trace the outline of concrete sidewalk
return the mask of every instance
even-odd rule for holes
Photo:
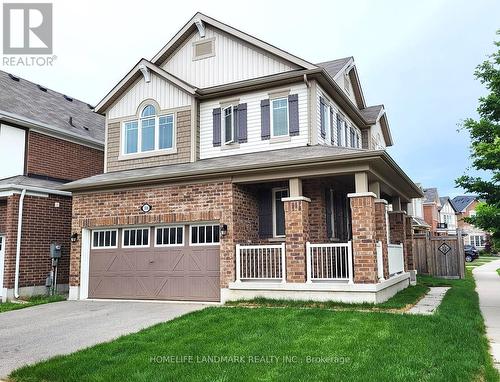
[[[486,324],[487,336],[490,342],[491,350],[496,367],[500,372],[500,276],[496,271],[500,266],[500,259],[478,267],[473,270],[473,274],[476,281],[476,290],[479,296],[480,308]]]

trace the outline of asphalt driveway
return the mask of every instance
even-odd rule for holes
[[[187,313],[204,308],[204,304],[149,302],[112,301],[63,301],[19,310],[0,313],[0,379],[7,376],[13,370],[24,365],[34,363],[56,355],[67,354],[98,343],[112,340],[122,335],[138,331],[142,329],[160,322],[167,321]]]

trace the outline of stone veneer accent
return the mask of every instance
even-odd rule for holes
[[[170,164],[185,163],[190,162],[191,158],[191,110],[175,111],[176,137],[176,146],[177,152],[173,154],[155,155],[147,157],[131,159],[119,159],[120,154],[121,122],[114,122],[108,123],[107,130],[107,171],[110,172],[130,169],[150,167]]]
[[[305,200],[289,200],[284,202],[285,215],[286,251],[286,262],[287,282],[296,283],[302,283],[306,281],[306,243],[309,239],[309,202]]]
[[[352,215],[352,235],[354,274],[354,283],[375,283],[378,281],[377,272],[376,246],[376,231],[375,208],[375,196],[370,196],[351,194],[350,201]]]
[[[375,213],[376,235],[376,240],[382,242],[382,253],[384,273],[384,277],[386,280],[389,276],[388,259],[387,224],[386,213],[386,209],[387,201],[379,199],[375,201]]]

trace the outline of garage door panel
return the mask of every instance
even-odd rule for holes
[[[186,237],[186,245],[182,246],[154,247],[154,240],[150,239],[151,246],[147,248],[130,248],[92,249],[90,257],[89,297],[94,298],[162,299],[171,300],[220,301],[219,245],[195,246],[187,245],[189,241]],[[187,226],[184,233],[189,233]],[[152,235],[155,229],[151,229]]]

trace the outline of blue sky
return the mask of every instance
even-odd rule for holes
[[[469,164],[468,137],[467,132],[457,133],[457,124],[464,118],[476,115],[477,99],[486,92],[481,84],[473,78],[473,70],[494,48],[495,31],[500,28],[500,1],[490,0],[468,1],[329,1],[285,2],[253,1],[246,4],[232,1],[185,1],[175,3],[150,0],[134,1],[105,1],[90,0],[83,2],[54,0],[54,53],[58,56],[53,67],[1,67],[3,69],[90,103],[96,104],[141,57],[151,58],[182,26],[198,10],[310,61],[317,62],[354,55],[368,104],[385,104],[395,144],[389,152],[414,181],[422,183],[424,187],[438,187],[440,194],[453,196],[463,192],[454,187],[454,179],[464,173]]]

